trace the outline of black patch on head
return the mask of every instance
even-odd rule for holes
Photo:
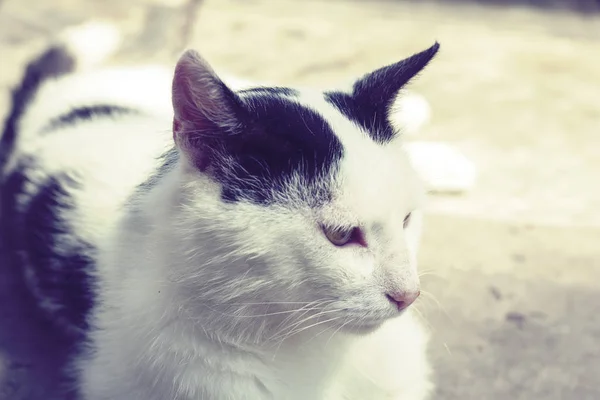
[[[379,107],[379,109],[373,112],[371,103],[360,97],[356,97],[350,94],[336,91],[325,93],[326,100],[336,107],[343,114],[349,119],[356,123],[376,142],[382,144],[389,142],[395,137],[396,133],[389,120],[387,107]]]
[[[4,125],[4,129],[0,141],[0,170],[4,167],[13,149],[15,140],[17,133],[17,125],[24,112],[27,105],[34,97],[38,89],[45,80],[63,75],[72,71],[75,66],[75,59],[63,48],[58,46],[50,48],[28,64],[19,86],[12,90],[11,103],[11,108]]]
[[[97,118],[104,117],[114,118],[121,115],[134,114],[139,114],[139,111],[131,108],[115,105],[94,105],[90,106],[77,107],[68,112],[53,119],[42,129],[42,133],[47,133],[69,125],[73,125],[82,122],[90,121]]]
[[[222,198],[226,201],[234,202],[242,199],[259,204],[269,204],[277,200],[277,194],[285,192],[286,184],[290,178],[296,174],[302,178],[306,185],[306,201],[314,204],[325,201],[330,194],[316,188],[318,181],[332,174],[343,153],[342,145],[330,126],[319,114],[284,96],[262,91],[248,91],[239,99],[243,110],[236,114],[242,127],[241,132],[206,137],[202,139],[210,150],[209,154],[210,172],[215,179],[222,184]]]

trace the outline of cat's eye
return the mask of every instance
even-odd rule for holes
[[[337,246],[342,246],[347,245],[353,243],[364,245],[364,242],[360,228],[355,227],[353,228],[349,228],[331,227],[323,226],[322,229],[324,234],[331,243]]]
[[[403,222],[403,226],[405,230],[406,229],[410,223],[412,213],[408,213],[405,217]]]

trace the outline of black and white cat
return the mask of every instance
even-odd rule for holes
[[[435,56],[439,45],[360,77],[349,90],[314,91],[280,87],[244,87],[224,83],[198,54],[190,50],[181,55],[172,78],[164,69],[79,69],[83,56],[69,43],[52,47],[30,63],[20,86],[13,93],[13,101],[0,146],[2,174],[1,222],[10,255],[23,272],[41,308],[60,327],[82,343],[72,362],[78,396],[85,400],[267,400],[424,400],[432,389],[426,353],[427,336],[410,307],[420,294],[416,255],[421,226],[422,188],[402,145],[402,128],[390,118],[403,87]],[[95,36],[107,38],[102,29],[96,29]]]

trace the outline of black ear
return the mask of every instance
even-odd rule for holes
[[[361,104],[368,104],[377,109],[387,109],[391,104],[400,90],[421,71],[422,71],[438,52],[439,45],[436,41],[434,45],[427,49],[410,57],[393,64],[381,68],[367,74],[356,82],[354,86],[354,95]]]
[[[351,95],[340,92],[333,92],[328,94],[328,99],[350,119],[360,124],[376,142],[383,143],[389,142],[395,137],[396,133],[389,120],[390,109],[401,89],[421,71],[422,71],[438,52],[439,45],[437,41],[433,46],[423,51],[401,61],[381,68],[367,74],[355,82]]]
[[[240,131],[241,127],[239,116],[241,111],[238,98],[221,80],[206,61],[196,51],[188,50],[180,58],[176,65],[172,87],[172,100],[174,111],[173,133],[175,141],[181,151],[187,154],[197,166],[202,168],[208,162],[209,152],[219,141],[224,135],[233,135]]]

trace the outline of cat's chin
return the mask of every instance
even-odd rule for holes
[[[378,320],[376,321],[362,321],[361,323],[353,324],[345,324],[341,330],[347,333],[357,335],[367,335],[379,329],[387,320]]]
[[[359,335],[367,335],[372,333],[376,331],[380,328],[387,322],[394,319],[398,318],[406,313],[406,309],[390,317],[385,318],[371,319],[366,320],[362,318],[359,323],[347,323],[339,330],[346,332],[344,333]]]

